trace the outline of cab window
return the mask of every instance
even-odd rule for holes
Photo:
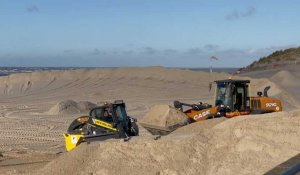
[[[217,85],[216,98],[216,106],[223,104],[224,104],[225,98],[226,88],[225,84],[219,84]]]
[[[92,112],[92,116],[100,120],[111,123],[112,122],[113,122],[112,114],[111,113],[108,108],[96,108],[98,109],[94,109]]]

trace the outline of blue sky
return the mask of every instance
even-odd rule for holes
[[[130,66],[157,66],[180,67],[209,67],[209,57],[213,55],[220,59],[213,64],[217,67],[240,67],[245,66],[262,56],[268,55],[275,50],[299,46],[300,36],[300,1],[294,0],[222,0],[200,0],[196,1],[162,0],[55,0],[48,1],[41,0],[0,0],[0,56],[1,66],[97,66],[101,67]]]

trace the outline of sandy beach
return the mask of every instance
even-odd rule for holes
[[[266,86],[271,85],[269,95],[278,98],[283,102],[284,112],[251,116],[247,116],[230,119],[217,119],[192,124],[181,128],[158,140],[153,140],[153,136],[140,126],[141,134],[128,142],[117,139],[81,145],[73,151],[69,152],[65,151],[63,134],[72,120],[83,115],[87,115],[90,108],[108,101],[122,99],[126,102],[128,114],[140,120],[149,110],[153,106],[159,104],[172,104],[174,100],[178,100],[191,103],[203,102],[212,103],[214,93],[208,89],[208,82],[219,79],[227,79],[230,75],[226,73],[213,73],[157,67],[147,67],[143,68],[126,68],[54,71],[16,74],[0,78],[0,127],[0,170],[1,174],[129,174],[145,174],[260,174],[265,173],[292,157],[300,153],[300,145],[299,138],[300,124],[298,87],[300,87],[299,72],[284,70],[278,71],[271,76],[260,76],[252,74],[233,76],[234,79],[251,79],[252,94],[256,96],[256,91],[261,90]],[[118,167],[110,168],[117,163]]]

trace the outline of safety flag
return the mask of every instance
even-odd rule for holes
[[[218,58],[214,56],[210,57],[211,60],[218,60]]]

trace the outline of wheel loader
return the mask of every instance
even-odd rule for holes
[[[196,104],[191,104],[183,103],[178,101],[174,101],[174,107],[179,110],[183,112],[187,117],[188,123],[197,122],[209,119],[221,117],[225,117],[229,118],[236,117],[243,115],[269,113],[282,111],[281,101],[277,99],[268,97],[268,93],[267,93],[271,86],[266,87],[263,92],[258,92],[256,97],[250,97],[250,80],[234,80],[230,78],[228,79],[215,81],[216,86],[215,95],[215,100],[214,106],[207,104],[202,103]],[[171,132],[182,125],[179,125],[175,127],[171,126],[163,128],[161,127],[154,127],[158,124],[154,123],[143,123],[143,120],[140,124],[150,132],[150,133],[155,134],[163,135],[167,134]]]
[[[136,125],[137,120],[127,115],[125,104],[122,100],[118,100],[112,103],[107,103],[101,106],[91,109],[89,116],[85,116],[79,117],[72,122],[69,127],[67,131],[64,135],[66,147],[66,150],[69,151],[73,150],[78,145],[83,142],[100,141],[113,138],[123,138],[127,140],[132,136],[139,136],[139,129],[137,123]]]

